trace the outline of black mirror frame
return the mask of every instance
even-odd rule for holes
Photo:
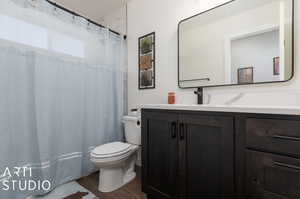
[[[280,81],[260,82],[255,83],[237,84],[232,84],[216,85],[204,86],[186,87],[182,87],[180,84],[180,57],[179,59],[180,51],[180,44],[179,40],[180,36],[180,27],[181,23],[193,18],[211,11],[218,8],[232,3],[239,0],[232,0],[202,12],[182,20],[178,23],[177,34],[177,51],[178,55],[177,58],[178,72],[177,70],[178,76],[178,87],[181,89],[188,89],[197,88],[202,87],[200,88],[216,87],[235,86],[255,85],[267,84],[278,83],[283,83],[292,80],[295,74],[295,66],[294,68],[295,60],[295,55],[294,57],[295,49],[295,37],[294,39],[295,31],[295,0],[292,0],[292,72],[291,76],[288,80]]]

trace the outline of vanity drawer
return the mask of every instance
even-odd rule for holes
[[[277,155],[266,153],[257,152],[248,150],[246,152],[246,198],[249,199],[300,199],[300,159]]]
[[[269,119],[265,119],[247,118],[246,121],[246,143],[247,147],[258,149],[266,150],[271,152],[275,152],[289,155],[298,156],[300,157],[300,121]]]

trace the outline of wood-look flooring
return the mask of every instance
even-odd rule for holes
[[[103,193],[98,191],[98,179],[99,173],[94,173],[86,177],[84,177],[76,181],[79,183],[79,184],[87,189],[101,199],[146,199],[146,196],[142,193],[141,188],[140,172],[138,170],[137,175],[137,177],[131,182],[119,189],[113,192],[107,193]]]
[[[82,199],[83,197],[88,195],[90,193],[86,192],[78,192],[76,193],[71,195],[63,198],[64,199]]]

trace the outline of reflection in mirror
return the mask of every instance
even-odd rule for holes
[[[287,81],[293,76],[293,0],[236,0],[183,21],[179,25],[179,85],[181,88],[245,84]]]

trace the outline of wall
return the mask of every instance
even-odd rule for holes
[[[177,83],[177,25],[180,20],[211,8],[227,1],[225,0],[186,0],[182,1],[166,0],[163,1],[159,0],[133,0],[128,3],[128,93],[129,99],[128,104],[129,108],[133,108],[143,104],[152,104],[167,103],[167,91],[175,91],[177,95],[177,103],[196,103],[196,97],[193,93],[193,89],[182,90],[178,88]],[[260,105],[299,105],[300,81],[299,70],[297,69],[300,53],[298,49],[299,45],[298,33],[300,28],[299,24],[300,16],[298,11],[300,8],[300,3],[295,1],[295,59],[296,76],[292,81],[285,83],[281,83],[260,85],[242,86],[228,87],[208,88],[204,89],[206,96],[210,96],[211,103],[222,103],[238,93],[244,93],[247,95],[236,103],[238,104],[249,104],[249,103]],[[156,31],[156,89],[150,90],[138,90],[138,37],[153,31]]]

